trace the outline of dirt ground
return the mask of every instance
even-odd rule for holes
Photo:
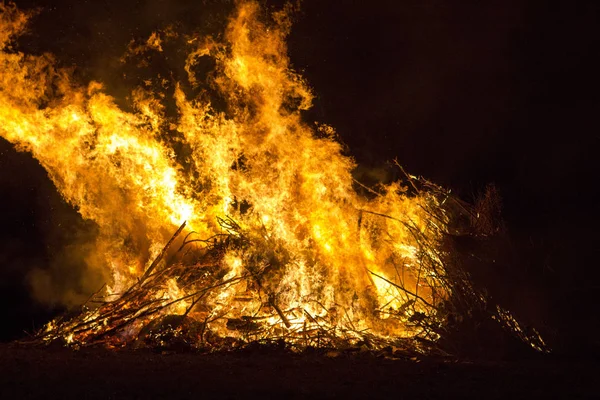
[[[600,390],[596,379],[600,370],[598,362],[548,359],[502,362],[462,362],[426,359],[416,360],[393,360],[366,354],[308,354],[298,355],[279,352],[248,352],[204,355],[192,353],[162,353],[146,351],[114,352],[96,349],[74,351],[61,348],[25,348],[3,343],[0,347],[0,399],[57,399],[172,399],[205,398],[233,399],[274,398],[423,398],[427,399],[448,398],[525,399],[540,398],[600,398]]]

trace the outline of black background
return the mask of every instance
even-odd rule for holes
[[[600,6],[596,1],[574,1],[552,6],[549,2],[519,1],[332,1],[304,0],[288,41],[292,66],[306,77],[317,96],[314,108],[306,114],[307,121],[319,121],[333,125],[360,165],[357,175],[367,180],[377,176],[387,178],[385,163],[395,158],[410,172],[427,177],[469,199],[490,183],[496,184],[503,198],[504,214],[516,251],[520,254],[519,279],[505,288],[519,301],[531,305],[568,350],[599,348],[593,329],[598,327],[596,292],[599,288],[596,191],[598,170],[594,155],[598,150],[600,98],[599,38]],[[21,41],[23,51],[31,53],[51,51],[63,66],[77,65],[81,78],[105,81],[117,96],[122,95],[113,72],[115,64],[132,38],[143,38],[169,22],[177,21],[184,29],[200,25],[206,32],[217,32],[234,3],[228,1],[156,0],[140,1],[17,1],[21,8],[42,7],[41,13],[33,22],[31,33]],[[28,294],[26,276],[32,268],[50,265],[75,239],[71,233],[85,225],[55,191],[44,170],[27,154],[15,152],[10,144],[0,138],[0,269],[0,310],[7,325],[0,338],[8,341],[41,324],[56,310],[36,303]]]

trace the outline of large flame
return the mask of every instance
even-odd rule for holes
[[[301,112],[311,106],[312,95],[304,80],[290,68],[285,41],[290,25],[287,11],[276,12],[265,23],[255,2],[243,2],[229,21],[222,44],[210,38],[188,37],[187,82],[178,83],[172,97],[177,113],[169,113],[163,104],[167,94],[141,87],[132,93],[132,111],[122,110],[99,82],[77,83],[68,71],[57,67],[51,55],[32,56],[13,49],[13,41],[25,28],[31,16],[10,5],[0,5],[0,135],[21,150],[29,152],[41,163],[64,198],[78,210],[82,217],[95,222],[99,229],[96,252],[102,256],[94,267],[103,269],[111,293],[120,293],[139,278],[182,222],[187,221],[186,230],[198,238],[209,238],[224,231],[217,218],[230,218],[253,240],[254,252],[230,249],[221,262],[228,272],[224,280],[243,275],[252,263],[272,270],[260,289],[243,283],[228,285],[213,294],[202,314],[235,317],[264,315],[288,329],[316,322],[318,316],[332,325],[384,336],[414,336],[410,317],[439,300],[434,298],[435,273],[421,269],[421,252],[414,232],[431,232],[432,218],[425,214],[425,203],[435,199],[406,195],[399,183],[383,187],[378,195],[367,199],[353,189],[353,159],[345,156],[332,128],[321,124],[314,128],[302,121]],[[206,58],[216,62],[209,86],[225,100],[226,107],[214,107],[206,95],[191,99],[186,88],[201,88],[201,78],[194,73],[197,63]],[[162,51],[162,42],[179,34],[171,31],[154,33],[143,46],[130,48],[127,57]],[[167,299],[186,295],[175,279],[168,282],[162,295]],[[279,308],[278,314],[265,309],[265,294],[277,298],[270,304]],[[191,300],[179,302],[170,312],[182,313],[191,305]],[[216,318],[212,328],[218,332],[227,328]],[[251,255],[263,251],[261,261]]]

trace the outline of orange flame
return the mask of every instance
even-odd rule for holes
[[[269,25],[259,19],[259,6],[254,2],[242,2],[229,22],[222,44],[209,39],[190,38],[187,62],[188,81],[177,85],[175,95],[178,117],[168,117],[161,101],[165,94],[139,89],[132,94],[134,112],[123,111],[98,81],[81,86],[67,71],[56,67],[52,55],[32,56],[13,50],[11,41],[23,31],[30,16],[9,5],[0,5],[0,135],[21,150],[29,152],[41,163],[64,198],[78,210],[83,218],[94,221],[100,229],[96,252],[102,255],[100,265],[114,294],[121,291],[137,279],[183,220],[200,237],[209,237],[222,231],[215,218],[230,216],[249,234],[260,252],[261,244],[285,255],[273,282],[266,283],[278,297],[279,308],[288,312],[288,329],[312,322],[316,316],[327,318],[334,324],[381,335],[414,336],[407,321],[420,306],[408,307],[412,293],[427,302],[433,302],[430,289],[436,274],[419,269],[419,246],[412,231],[427,232],[431,221],[421,206],[432,199],[406,196],[399,184],[388,185],[374,200],[359,196],[353,188],[353,160],[345,156],[332,128],[323,125],[318,132],[302,121],[301,111],[310,108],[313,96],[304,79],[290,68],[285,41],[291,23],[285,11],[275,13]],[[262,300],[241,284],[225,286],[208,300],[214,314],[225,313],[232,318],[261,314]],[[216,62],[212,86],[227,100],[227,111],[216,110],[208,100],[189,98],[183,85],[197,86],[200,80],[193,72],[195,64],[205,56]],[[231,250],[222,260],[229,273],[224,279],[242,275],[247,263],[242,252]],[[176,141],[190,149],[190,166],[180,165],[171,143]],[[148,51],[162,51],[163,42],[176,33],[162,36],[158,31],[147,40]],[[172,299],[183,294],[176,282],[170,280],[162,295]],[[281,323],[281,315],[273,315],[273,324]],[[214,330],[226,329],[215,322]],[[176,313],[186,309],[179,304]],[[137,47],[133,53],[147,50]]]

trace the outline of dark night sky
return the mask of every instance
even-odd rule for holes
[[[593,154],[598,151],[600,98],[599,49],[600,2],[575,1],[553,6],[548,2],[520,1],[334,1],[304,0],[288,43],[294,68],[303,72],[317,96],[314,107],[306,118],[333,125],[365,171],[374,171],[395,157],[410,172],[420,174],[469,198],[488,183],[496,183],[504,199],[504,214],[517,248],[524,255],[528,278],[543,290],[546,304],[558,314],[568,312],[578,302],[591,302],[596,289],[598,249],[594,223],[597,217],[595,189],[597,168]],[[232,2],[179,0],[117,1],[17,1],[23,7],[40,6],[45,8],[34,24],[31,35],[23,40],[27,52],[52,51],[64,65],[78,64],[82,77],[112,82],[111,69],[130,39],[144,37],[167,21],[178,21],[185,27],[198,25],[215,31]],[[23,288],[26,275],[31,266],[49,263],[74,239],[56,225],[78,226],[83,223],[58,197],[41,168],[25,154],[15,153],[9,144],[0,139],[0,191],[2,195],[0,261],[5,276],[0,287],[3,312],[14,318],[19,329],[43,322],[44,314],[33,308]],[[578,318],[589,318],[579,310]],[[560,290],[568,301],[555,294]]]

